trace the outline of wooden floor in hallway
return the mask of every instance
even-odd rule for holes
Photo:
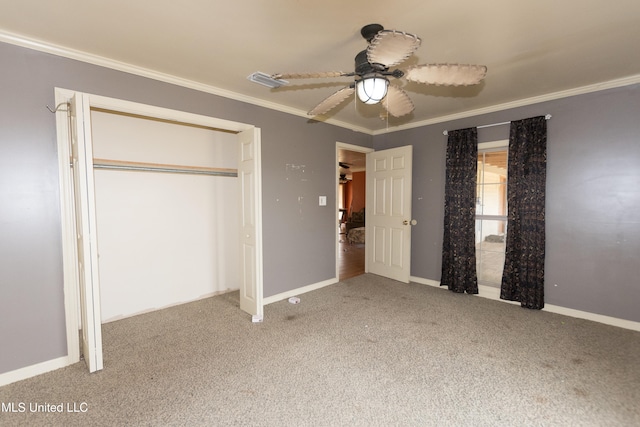
[[[349,244],[344,236],[340,234],[339,251],[338,259],[339,265],[339,280],[343,280],[363,274],[365,271],[365,244],[359,243]]]

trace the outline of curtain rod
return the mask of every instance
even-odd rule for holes
[[[479,126],[477,126],[478,129],[492,127],[502,125],[510,124],[511,122],[512,121],[508,121],[506,122],[505,122],[490,124]],[[552,118],[552,115],[550,114],[546,114],[545,117],[546,120],[548,120]],[[444,130],[443,133],[444,136],[448,135],[448,130]]]

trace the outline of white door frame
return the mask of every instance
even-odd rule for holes
[[[339,217],[339,213],[338,209],[339,203],[339,196],[338,192],[339,180],[339,151],[344,150],[358,152],[367,154],[376,151],[372,148],[366,147],[340,142],[336,142],[335,159],[334,164],[336,169],[335,170],[336,183],[335,214],[336,215],[334,224],[338,225]],[[335,276],[337,282],[339,279],[339,237],[338,233],[335,233],[336,237],[335,242],[336,253],[335,268]],[[368,272],[368,265],[365,257],[365,272]],[[368,243],[365,239],[365,248]]]
[[[60,187],[64,298],[67,339],[67,364],[77,363],[80,359],[79,329],[80,325],[79,284],[77,272],[78,259],[76,247],[75,217],[76,213],[73,189],[73,178],[70,166],[70,120],[67,111],[71,99],[76,95],[87,95],[77,91],[55,88],[55,101],[58,108],[56,114],[57,142],[59,170],[59,183]],[[205,126],[238,133],[250,130],[256,131],[256,154],[255,159],[256,173],[254,179],[255,190],[253,200],[256,219],[255,235],[258,243],[256,247],[256,272],[254,277],[252,294],[256,296],[255,304],[258,311],[262,314],[263,277],[262,224],[262,208],[261,191],[262,185],[261,172],[260,134],[259,129],[252,125],[158,107],[90,94],[84,98],[89,102],[88,108],[98,108],[130,114]]]

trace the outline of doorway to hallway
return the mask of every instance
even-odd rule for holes
[[[336,148],[337,188],[337,222],[338,226],[337,245],[336,273],[338,280],[344,280],[365,273],[366,269],[365,252],[365,216],[366,194],[366,153],[374,150],[368,148],[339,143]]]

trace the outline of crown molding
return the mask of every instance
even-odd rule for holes
[[[441,123],[511,109],[578,95],[626,86],[640,83],[640,73],[622,78],[571,89],[523,99],[458,113],[398,126],[393,128],[377,130],[372,132],[373,136]]]
[[[213,86],[175,76],[100,56],[12,33],[0,30],[0,42],[11,44],[115,70],[211,94],[308,119],[309,117],[305,111],[237,93]],[[373,136],[421,127],[515,108],[578,95],[631,85],[640,83],[640,74],[635,74],[627,77],[533,97],[453,114],[379,130],[372,130],[330,118],[321,121],[322,122]]]
[[[300,117],[309,118],[306,111],[289,107],[283,105],[244,95],[217,87],[138,66],[62,46],[4,31],[0,31],[0,42],[2,42],[91,64],[179,86],[250,104]],[[327,119],[322,122],[355,131],[371,135],[372,130],[356,126],[339,120]]]

